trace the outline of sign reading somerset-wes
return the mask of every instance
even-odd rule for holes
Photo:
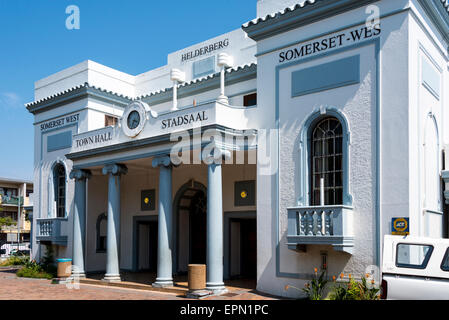
[[[302,43],[292,48],[279,52],[279,63],[283,63],[289,61],[304,58],[311,55],[324,52],[356,43],[376,37],[381,34],[381,28],[380,24],[375,24],[374,26],[370,27],[365,26],[330,36],[323,37],[316,40],[305,43]]]
[[[392,235],[408,235],[410,234],[409,229],[409,218],[402,217],[400,218],[392,218]]]

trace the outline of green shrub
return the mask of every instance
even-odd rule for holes
[[[332,278],[334,283],[333,287],[327,296],[326,300],[380,300],[380,289],[375,287],[374,280],[371,280],[369,284],[367,280],[371,275],[367,274],[362,278],[360,282],[354,280],[349,273],[349,282],[337,284],[335,275]],[[328,282],[325,278],[325,274],[324,270],[318,278],[317,269],[315,267],[315,276],[311,281],[305,284],[305,288],[301,289],[301,291],[305,292],[309,300],[322,300],[325,287]],[[290,285],[286,285],[285,290],[293,288],[299,291],[300,289]],[[343,273],[339,276],[343,279],[344,275]]]
[[[34,260],[32,261],[27,261],[27,262],[21,269],[17,271],[16,275],[19,277],[33,278],[37,278],[52,279],[56,273],[50,272],[44,268],[44,266],[38,263]]]
[[[24,265],[29,261],[29,257],[25,256],[19,257],[15,256],[11,256],[13,257],[10,257],[0,264],[0,266],[15,266]]]
[[[46,245],[45,248],[46,248],[44,257],[42,258],[41,263],[42,267],[46,270],[52,269],[55,267],[54,254],[53,246],[51,245]]]
[[[318,269],[316,268],[314,269],[315,273],[314,278],[309,282],[305,284],[305,288],[301,289],[307,295],[308,299],[313,300],[321,300],[322,298],[325,287],[328,282],[328,281],[325,277],[325,271],[322,271],[321,275],[318,278]],[[300,289],[290,285],[286,285],[284,290],[289,290],[287,289],[292,288],[298,290]]]
[[[18,277],[35,278],[52,279],[53,277],[53,275],[42,270],[37,270],[34,268],[33,268],[24,267],[19,270],[18,270],[16,274]]]
[[[56,277],[57,270],[56,266],[50,264],[38,263],[34,260],[30,261],[27,261],[22,268],[17,271],[16,274],[19,277],[34,278],[38,278],[51,279]]]
[[[327,297],[331,300],[379,300],[379,293],[380,289],[374,286],[374,281],[371,282],[371,286],[369,286],[367,281],[365,277],[362,278],[361,282],[356,281],[350,277],[349,283],[335,285]]]
[[[317,272],[317,268],[315,268],[315,272],[314,279],[311,280],[310,283],[306,283],[305,288],[302,289],[303,292],[305,292],[310,300],[321,300],[322,298],[325,287],[328,281],[325,278],[325,271],[322,271],[321,275],[318,278]]]

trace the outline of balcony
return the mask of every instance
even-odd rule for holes
[[[97,154],[104,152],[110,152],[114,150],[123,150],[123,146],[127,144],[135,148],[145,146],[152,143],[157,143],[166,142],[171,143],[170,134],[186,132],[195,129],[229,128],[238,131],[244,131],[248,130],[252,132],[252,119],[257,118],[257,106],[244,107],[227,105],[214,100],[212,100],[181,108],[176,110],[164,111],[157,113],[152,111],[147,113],[148,118],[142,131],[135,137],[131,138],[124,134],[123,129],[119,126],[111,126],[98,129],[77,134],[72,137],[72,148],[67,158],[71,159],[88,154],[90,150],[96,149]]]
[[[45,242],[53,244],[67,246],[67,236],[62,234],[62,226],[64,222],[67,222],[67,219],[63,218],[42,218],[37,220],[37,233],[36,238],[38,242]]]
[[[353,208],[348,206],[339,205],[337,206],[320,206],[298,207],[288,208],[288,227],[287,244],[289,249],[298,251],[303,245],[331,245],[334,250],[352,254],[354,245],[353,228]]]
[[[23,205],[23,197],[10,196],[10,197],[4,195],[0,195],[0,205],[7,206],[18,206],[20,200],[20,205]]]

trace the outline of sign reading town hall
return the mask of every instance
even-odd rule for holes
[[[76,148],[77,148],[94,144],[97,144],[106,142],[112,140],[112,131],[108,131],[110,132],[99,133],[99,134],[86,137],[78,139],[75,140],[75,144]]]

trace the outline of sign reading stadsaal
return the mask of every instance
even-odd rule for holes
[[[206,115],[206,111],[201,111],[203,112],[194,113],[167,119],[161,121],[161,128],[164,129],[176,127],[189,124],[196,122],[202,122],[208,120],[208,118]]]
[[[367,26],[355,29],[335,35],[322,38],[318,40],[309,42],[304,44],[301,44],[295,48],[286,50],[279,53],[279,63],[281,63],[301,58],[318,53],[324,52],[368,39],[378,36],[381,32],[381,28],[380,24],[375,24],[372,28]]]

